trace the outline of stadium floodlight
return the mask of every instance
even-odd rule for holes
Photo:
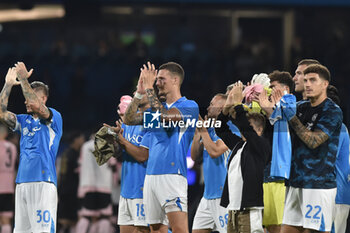
[[[31,10],[13,9],[0,10],[0,23],[9,22],[19,21],[38,20],[47,19],[58,18],[62,18],[65,16],[65,12],[64,8],[60,5],[40,5],[33,7]]]

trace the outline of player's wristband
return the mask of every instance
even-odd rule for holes
[[[134,96],[136,98],[141,100],[142,99],[144,95],[137,92],[136,92]]]

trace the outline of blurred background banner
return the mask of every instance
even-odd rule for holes
[[[155,3],[159,4],[164,3],[208,3],[218,4],[222,3],[235,4],[243,4],[243,5],[247,4],[262,5],[262,4],[266,5],[270,4],[273,5],[313,5],[315,6],[320,5],[329,6],[333,5],[342,6],[350,5],[350,3],[346,0],[86,0],[83,2],[107,3],[113,3],[117,4],[124,3]],[[1,2],[16,3],[56,3],[69,2],[67,1],[73,2],[84,1],[78,0],[4,0]]]
[[[183,65],[186,73],[183,89],[183,94],[189,98],[195,99],[204,110],[215,93],[224,92],[227,85],[238,80],[247,81],[256,73],[268,73],[276,69],[289,71],[293,75],[298,61],[304,58],[315,58],[328,67],[332,75],[332,83],[338,88],[343,101],[344,120],[348,125],[348,102],[349,96],[347,75],[349,71],[349,25],[350,21],[348,1],[291,1],[287,0],[281,1],[223,1],[196,0],[184,1],[152,1],[134,0],[130,1],[100,0],[35,1],[24,0],[1,2],[0,7],[0,74],[4,77],[8,68],[18,61],[23,61],[36,70],[30,80],[41,80],[49,84],[51,91],[49,105],[54,106],[64,115],[64,129],[87,129],[87,125],[92,126],[105,121],[111,123],[117,118],[116,109],[120,96],[133,93],[141,65],[149,60],[158,66],[167,61],[173,60]],[[19,114],[25,110],[20,89],[15,87],[9,103],[9,109]]]

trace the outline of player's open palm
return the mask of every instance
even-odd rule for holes
[[[232,101],[234,101],[233,94],[232,90],[231,90],[228,95],[227,99],[225,103],[224,108],[228,108],[232,106],[233,106],[234,102]],[[235,82],[234,86],[236,84]]]
[[[22,62],[17,62],[15,65],[17,74],[17,78],[20,80],[25,79],[30,77],[33,72],[33,70],[32,68],[29,72],[27,69],[24,63]]]
[[[274,104],[275,106],[275,102],[272,98],[272,101],[270,101],[268,95],[267,96],[267,91],[264,89],[260,95],[258,96],[258,100],[259,104],[263,110],[267,109],[268,108],[273,108]]]
[[[243,92],[243,83],[239,81],[235,83],[232,90],[231,91],[229,95],[232,95],[232,99],[233,105],[237,105],[242,103],[244,97]]]
[[[145,89],[152,88],[155,82],[157,74],[157,70],[155,68],[154,64],[152,64],[149,62],[147,62],[147,66],[145,65],[143,65],[142,73],[141,75],[143,79],[143,85]]]
[[[143,83],[143,78],[142,76],[143,72],[142,74],[143,69],[141,68],[140,74],[137,86],[137,93],[141,94],[142,95],[146,93],[145,90]]]
[[[17,76],[17,73],[15,68],[13,67],[11,68],[9,68],[9,69],[6,76],[5,81],[7,84],[12,85],[19,85],[20,83],[20,82],[16,80]]]

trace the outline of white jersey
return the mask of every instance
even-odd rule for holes
[[[92,152],[94,151],[94,138],[84,143],[81,149],[80,162],[80,176],[78,192],[78,197],[82,197],[88,192],[94,192],[111,193],[112,187],[112,170],[107,162],[101,166],[98,165]]]

